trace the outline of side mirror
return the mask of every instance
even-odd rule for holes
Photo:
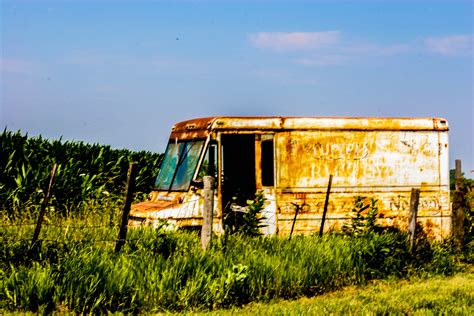
[[[202,189],[203,187],[203,180],[201,179],[194,179],[192,180],[191,181],[191,186],[193,186],[197,188]]]

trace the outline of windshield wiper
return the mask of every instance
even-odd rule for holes
[[[184,154],[180,160],[181,161],[178,161],[177,167],[178,167],[183,163],[187,156],[189,152],[196,143],[194,142],[192,142],[192,143]],[[189,145],[189,143],[186,144]]]

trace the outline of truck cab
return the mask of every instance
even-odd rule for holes
[[[273,186],[274,182],[273,132],[255,129],[251,130],[235,128],[229,130],[224,128],[244,118],[224,118],[212,117],[185,121],[174,125],[167,145],[159,172],[154,185],[154,189],[149,195],[147,201],[132,205],[129,222],[130,226],[145,225],[159,226],[165,223],[171,228],[198,229],[202,226],[203,198],[203,177],[207,175],[215,177],[216,183],[214,200],[213,231],[223,233],[223,217],[233,210],[243,210],[248,200],[253,199],[257,190],[263,190],[266,199],[264,233],[275,234],[275,203]],[[260,122],[263,118],[253,118]],[[274,117],[266,121],[275,121]]]

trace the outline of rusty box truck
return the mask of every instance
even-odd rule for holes
[[[324,229],[338,229],[351,218],[355,195],[377,199],[382,225],[406,226],[411,188],[420,188],[418,218],[429,235],[439,238],[447,236],[450,231],[450,207],[448,145],[448,122],[441,118],[338,118],[316,117],[207,117],[180,122],[173,126],[169,140],[153,190],[146,201],[132,205],[129,225],[154,225],[165,220],[169,226],[180,228],[199,228],[202,224],[203,204],[202,179],[205,174],[216,177],[213,220],[213,230],[221,233],[223,229],[223,218],[235,209],[235,205],[245,206],[245,201],[254,197],[256,192],[262,190],[266,201],[262,213],[264,226],[262,233],[284,235],[289,233],[295,216],[296,205],[300,207],[294,228],[295,233],[310,233],[320,229],[329,176],[334,175]]]

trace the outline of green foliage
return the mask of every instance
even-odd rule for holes
[[[262,223],[264,219],[261,214],[265,206],[265,199],[263,191],[258,191],[255,196],[254,200],[248,200],[246,209],[245,207],[245,212],[229,212],[224,220],[224,224],[226,227],[226,232],[232,234],[239,233],[248,236],[257,236],[261,235],[260,228],[265,227]]]
[[[464,230],[464,244],[466,245],[470,243],[474,242],[474,211],[472,207],[473,204],[474,206],[474,195],[472,191],[471,190],[469,197],[468,202],[465,208]]]
[[[474,208],[473,210],[474,202],[474,182],[472,179],[470,184],[465,184],[463,192],[464,208],[464,216],[465,214],[464,223],[464,244],[467,245],[474,242]]]
[[[353,216],[350,221],[350,225],[344,225],[343,230],[345,233],[356,236],[368,234],[375,231],[377,228],[376,221],[378,214],[377,200],[372,197],[369,201],[366,197],[356,196],[354,200],[354,206],[352,210]]]
[[[134,152],[123,149],[113,149],[109,146],[59,140],[51,141],[38,137],[29,137],[20,133],[4,130],[0,135],[0,169],[2,173],[0,177],[0,211],[5,211],[11,216],[23,215],[25,208],[35,212],[40,204],[44,195],[43,191],[48,181],[51,168],[54,163],[59,163],[52,189],[50,203],[57,212],[64,215],[80,212],[90,200],[100,201],[107,197],[121,198],[127,174],[128,166],[131,161],[138,162],[139,172],[136,179],[136,192],[149,192],[153,185],[153,180],[157,173],[162,155],[144,151]]]
[[[474,211],[472,206],[474,205],[474,180],[464,177],[464,172],[460,179],[455,180],[455,169],[450,169],[450,179],[451,197],[454,202],[453,196],[456,186],[460,192],[461,200],[456,202],[461,202],[464,209],[464,244],[466,245],[474,241]]]
[[[115,238],[118,234],[118,227],[87,228],[94,222],[105,222],[98,217],[82,219],[77,218],[62,220],[60,228],[55,225],[44,225],[41,241],[28,258],[26,255],[34,226],[7,227],[0,232],[0,311],[13,311],[95,313],[121,312],[126,313],[151,313],[168,311],[205,310],[235,306],[257,301],[269,301],[278,298],[294,298],[324,293],[348,285],[362,284],[373,278],[392,278],[431,274],[450,274],[458,270],[458,260],[452,246],[444,243],[432,244],[431,252],[425,259],[415,264],[410,256],[405,233],[395,232],[371,233],[355,236],[336,234],[323,236],[296,236],[292,239],[277,237],[250,237],[239,234],[228,236],[225,244],[217,242],[207,251],[202,251],[197,233],[171,232],[153,228],[131,229],[121,253],[114,253]]]
[[[410,254],[407,242],[407,235],[402,232],[385,232],[380,234],[372,232],[356,237],[361,240],[361,255],[363,260],[367,265],[365,271],[365,276],[367,279],[382,278],[389,276],[401,277],[407,274],[409,268]]]
[[[430,246],[430,256],[429,260],[426,260],[427,266],[426,268],[430,273],[446,275],[451,275],[459,270],[458,265],[459,261],[462,256],[462,254],[456,251],[455,243],[452,239],[448,239],[441,242],[433,242]]]
[[[461,180],[465,187],[474,187],[474,179],[470,179],[465,177],[465,173],[463,171],[461,174]],[[456,182],[455,177],[455,169],[450,169],[450,190],[453,191],[455,190],[455,186]]]
[[[38,312],[40,310],[51,313],[55,306],[55,300],[57,300],[57,290],[55,285],[51,266],[47,264],[41,265],[34,261],[31,266],[21,266],[17,268],[11,264],[8,276],[2,270],[2,285],[3,289],[0,298],[3,304],[0,304],[0,308],[3,307],[9,309],[18,309],[24,311]]]
[[[240,232],[245,235],[250,236],[256,236],[261,235],[260,228],[264,227],[262,213],[266,199],[265,199],[263,191],[258,191],[256,194],[254,199],[247,201],[247,213],[244,213],[242,223],[240,228]]]

